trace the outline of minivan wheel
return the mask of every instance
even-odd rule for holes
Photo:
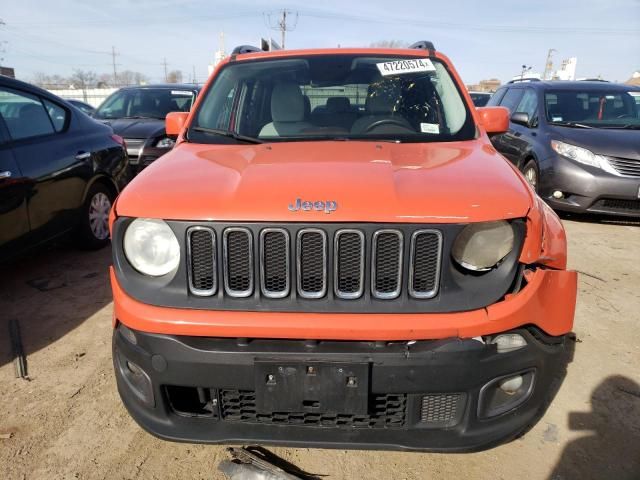
[[[78,239],[82,248],[89,249],[98,249],[106,246],[109,242],[109,234],[108,223],[109,215],[114,198],[113,193],[105,186],[99,183],[95,183],[90,189],[86,197],[82,210],[78,234]]]
[[[523,169],[523,174],[528,183],[532,186],[536,192],[538,188],[539,178],[539,172],[537,164],[534,160],[529,160],[525,165]]]

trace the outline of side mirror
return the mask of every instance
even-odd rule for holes
[[[515,112],[511,117],[511,121],[514,123],[522,125],[528,127],[530,126],[530,121],[528,113],[524,112]]]
[[[509,110],[504,107],[480,107],[476,109],[479,116],[479,122],[488,134],[497,134],[506,132],[509,127]]]
[[[182,131],[189,115],[189,112],[171,112],[167,114],[165,121],[165,130],[167,136],[178,136]]]

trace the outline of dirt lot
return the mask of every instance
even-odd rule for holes
[[[83,254],[63,245],[0,269],[0,434],[13,433],[10,439],[0,437],[0,479],[210,479],[221,478],[216,466],[226,455],[224,447],[166,443],[145,433],[129,418],[118,398],[111,366],[110,345],[112,308],[107,273],[109,250]],[[570,267],[582,271],[575,328],[578,339],[575,356],[564,385],[544,418],[524,438],[489,451],[464,455],[451,455],[275,448],[271,450],[309,472],[334,478],[409,479],[592,479],[640,479],[640,225],[566,221],[570,242]],[[6,322],[12,317],[20,318],[31,381],[14,379]]]

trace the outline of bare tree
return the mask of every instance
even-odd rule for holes
[[[409,46],[409,43],[401,40],[382,40],[380,41],[372,42],[369,47],[378,48],[405,48]]]
[[[182,83],[183,79],[182,71],[178,70],[172,70],[174,71],[170,71],[167,75],[167,82],[170,83]]]
[[[70,79],[70,80],[74,87],[84,89],[90,88],[96,85],[97,81],[97,76],[95,72],[91,71],[78,70],[74,70],[73,74]]]
[[[125,70],[121,72],[117,75],[119,85],[124,85],[143,84],[148,82],[148,77],[142,73],[129,70]]]

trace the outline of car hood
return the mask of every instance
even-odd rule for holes
[[[112,127],[114,131],[114,133],[124,138],[137,138],[144,139],[163,135],[165,131],[165,121],[161,119],[107,119],[103,120],[101,119],[100,121]]]
[[[116,207],[117,215],[184,220],[328,222],[356,222],[454,223],[524,217],[533,203],[533,194],[522,177],[485,139],[457,143],[403,144],[351,141],[297,142],[250,145],[207,145],[183,143],[146,169],[121,193]],[[318,209],[295,209],[298,200],[318,205]]]
[[[582,129],[553,126],[553,130],[555,134],[554,137],[562,141],[586,148],[597,154],[611,156],[636,159],[640,159],[640,130],[606,129],[592,128],[594,129]]]

